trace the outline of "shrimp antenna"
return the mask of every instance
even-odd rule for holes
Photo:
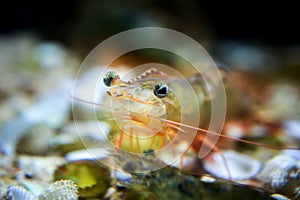
[[[268,148],[272,149],[291,150],[300,150],[300,148],[294,147],[285,147],[275,146],[267,144],[259,143],[242,139],[237,138],[226,135],[223,135],[219,133],[211,131],[201,128],[188,125],[173,121],[165,119],[161,119],[162,121],[176,125],[182,126],[188,128],[199,131],[207,133],[214,135],[216,135],[220,137],[230,139],[241,142],[254,145]]]
[[[190,125],[184,124],[170,120],[166,119],[164,119],[152,116],[148,116],[150,117],[158,119],[164,122],[170,123],[171,124],[180,126],[195,130],[206,133],[218,136],[224,138],[231,139],[240,142],[257,146],[265,147],[270,149],[289,150],[300,150],[300,148],[294,147],[285,147],[277,146],[266,144],[255,142],[247,140],[241,139],[226,135],[223,135],[219,133],[212,131],[207,130],[202,128],[196,127]],[[105,105],[99,103],[91,102],[87,100],[82,99],[72,95],[73,94],[69,93],[70,97],[80,102],[98,106],[102,108],[108,109],[110,110],[114,109],[112,107]],[[122,115],[118,115],[123,118],[127,116],[130,120],[132,116],[124,114]],[[114,117],[115,117],[119,116],[115,114]]]

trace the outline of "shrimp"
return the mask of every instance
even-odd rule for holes
[[[221,154],[221,150],[217,147],[209,140],[205,139],[203,135],[196,133],[203,130],[190,127],[199,126],[198,113],[195,115],[190,114],[204,105],[207,99],[207,95],[210,91],[204,87],[204,82],[200,74],[193,75],[186,80],[176,77],[172,77],[153,68],[147,71],[140,76],[127,82],[122,81],[117,73],[112,71],[107,72],[103,78],[103,82],[107,87],[107,94],[114,100],[112,105],[120,104],[126,111],[129,117],[127,120],[123,118],[120,124],[121,128],[121,132],[115,143],[117,148],[123,148],[132,151],[140,153],[148,149],[152,149],[159,150],[166,146],[172,149],[176,145],[182,141],[186,141],[184,149],[176,154],[180,159],[180,168],[182,168],[183,156],[191,148],[196,154],[200,150],[202,142],[210,148]],[[188,85],[193,85],[194,97],[187,95],[191,98],[186,98]],[[228,166],[224,157],[222,157],[229,175],[230,173]],[[181,121],[183,116],[185,120],[184,126]],[[188,125],[187,122],[195,122],[191,125]],[[123,112],[116,114],[124,116]],[[136,145],[133,145],[134,138],[136,141]],[[190,134],[192,129],[195,134]],[[220,136],[217,132],[215,135]],[[127,140],[127,145],[124,144]]]
[[[111,108],[113,111],[113,116],[120,128],[120,133],[113,137],[115,146],[119,149],[126,150],[131,152],[140,153],[148,151],[149,149],[154,150],[159,153],[166,149],[175,149],[183,140],[185,147],[176,156],[180,157],[180,168],[182,168],[182,161],[186,153],[191,149],[197,154],[203,144],[221,155],[229,178],[231,179],[231,173],[224,155],[221,149],[208,139],[202,133],[259,146],[275,149],[293,149],[300,150],[297,148],[287,148],[258,143],[246,140],[236,138],[207,130],[201,127],[205,126],[205,120],[200,121],[198,115],[189,115],[191,113],[202,110],[211,97],[207,94],[211,92],[199,73],[184,80],[181,78],[171,76],[152,68],[147,71],[138,77],[127,82],[123,81],[117,73],[113,71],[107,72],[102,79],[107,88],[107,94],[111,97],[112,103]],[[187,85],[192,85],[192,88],[195,93],[186,95]]]
[[[141,152],[147,149],[142,149],[141,146],[145,146],[145,143],[148,143],[148,149],[154,149],[161,148],[168,142],[173,140],[178,132],[184,132],[184,130],[178,126],[183,116],[190,120],[188,115],[195,109],[190,106],[188,106],[190,99],[179,97],[179,92],[183,93],[184,89],[181,85],[187,84],[178,78],[168,76],[164,73],[152,68],[140,76],[127,82],[122,81],[116,72],[109,72],[104,76],[103,81],[108,88],[107,93],[113,100],[112,106],[119,104],[131,118],[127,120],[122,119],[121,128],[121,133],[116,142],[116,146],[119,148],[122,146],[125,135],[129,136],[129,147],[132,148],[133,138],[136,138],[136,149],[130,149],[130,151]],[[196,93],[199,96],[195,96],[197,101],[195,105],[201,107],[205,98],[203,88],[198,87]],[[123,114],[124,110],[117,114],[121,115]],[[145,141],[143,145],[138,144],[143,141]],[[195,81],[196,77],[192,77]],[[174,88],[178,90],[175,92]]]

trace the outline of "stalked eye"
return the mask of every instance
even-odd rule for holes
[[[117,79],[119,79],[119,75],[115,72],[114,71],[110,71],[108,72],[104,75],[103,80],[104,84],[109,87],[110,86],[111,86],[113,81]]]
[[[158,83],[157,83],[154,88],[154,93],[157,97],[162,98],[166,96],[167,96],[168,92],[168,86],[164,83],[160,83],[162,82]]]

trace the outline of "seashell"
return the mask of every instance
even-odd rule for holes
[[[267,162],[265,166],[260,174],[256,177],[266,185],[268,185],[273,189],[278,189],[285,185],[290,178],[292,178],[292,172],[296,170],[297,166],[297,161],[294,159],[288,156],[284,155],[278,155]]]
[[[288,120],[290,121],[285,121],[283,125],[285,130],[287,133],[287,134],[296,139],[300,140],[300,121],[298,120]]]
[[[17,165],[20,170],[19,175],[19,179],[23,179],[26,175],[29,175],[33,177],[37,180],[40,180],[44,182],[51,182],[53,179],[52,175],[57,167],[63,164],[66,162],[64,158],[57,156],[42,157],[34,156],[19,156],[17,159]]]
[[[116,170],[114,173],[112,170],[111,177],[112,179],[116,178],[118,181],[127,182],[132,182],[132,175],[130,173],[126,173],[126,172],[120,170]]]
[[[23,188],[19,186],[9,186],[7,192],[6,196],[8,199],[15,200],[37,200],[37,197],[28,191]]]
[[[86,150],[87,149],[82,150],[74,151],[67,154],[66,155],[65,157],[68,162],[74,162],[86,160],[94,161],[98,160],[107,159],[110,155],[109,151],[105,149],[101,148],[93,148]],[[123,171],[119,170],[114,171],[113,169],[111,172],[111,177],[112,179],[115,178],[120,181],[129,182],[133,181],[132,180],[132,175]]]
[[[212,177],[205,175],[203,175],[200,180],[203,182],[208,183],[212,183],[216,182],[216,179]]]
[[[284,151],[283,149],[282,154],[292,158],[296,160],[300,161],[300,150],[295,151],[297,150],[291,150],[287,149],[285,150]]]
[[[103,148],[88,148],[90,149],[85,149],[81,150],[73,151],[66,154],[65,157],[68,162],[73,162],[85,160],[92,160],[90,161],[96,160],[103,159],[107,158],[109,154],[108,150],[107,150]]]
[[[9,186],[8,190],[7,191],[6,198],[12,200],[77,200],[78,198],[76,185],[70,180],[59,180],[61,181],[57,181],[49,186],[43,193],[38,196],[35,195],[30,192],[19,186]]]
[[[280,194],[271,194],[273,195],[269,195],[273,198],[271,199],[280,200],[291,200],[285,196],[284,196]]]
[[[0,131],[0,151],[6,156],[10,156],[14,155],[15,151],[15,147],[18,141],[32,126],[27,120],[22,118],[23,117],[18,117],[9,121],[3,125]]]
[[[109,169],[103,166],[96,162],[90,161],[79,161],[75,162],[69,163],[58,168],[55,172],[54,177],[56,180],[63,179],[69,179],[74,181],[78,188],[79,196],[82,197],[89,198],[98,197],[104,195],[110,184],[110,173]]]
[[[54,136],[54,132],[47,126],[44,124],[40,124],[33,127],[25,134],[22,137],[18,142],[17,146],[16,147],[16,151],[20,154],[41,155],[42,155],[46,154],[49,150],[49,142],[50,138]]]
[[[258,161],[252,158],[242,154],[236,152],[231,150],[227,150],[222,153],[227,163],[230,173],[230,175],[227,169],[223,159],[220,153],[214,153],[210,155],[211,157],[204,159],[204,166],[205,170],[214,176],[220,178],[224,179],[239,180],[249,179],[257,174],[261,168],[261,163]]]
[[[47,188],[43,194],[39,195],[38,200],[76,200],[78,199],[77,188],[73,181],[69,180],[59,180],[61,181],[57,181],[49,186],[49,188]]]
[[[104,194],[104,199],[117,199],[115,200],[120,199],[120,193],[118,193],[115,187],[110,187],[107,191],[105,195]]]

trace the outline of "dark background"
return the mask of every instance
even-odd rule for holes
[[[59,1],[55,0],[49,1],[21,1],[14,0],[10,1],[2,2],[2,8],[0,13],[1,19],[0,33],[3,35],[12,35],[20,33],[32,33],[45,40],[56,40],[70,46],[90,49],[106,38],[116,33],[130,28],[146,26],[161,26],[174,29],[182,32],[198,40],[211,42],[215,42],[226,40],[236,40],[260,43],[276,46],[299,44],[299,14],[297,10],[298,6],[287,1],[273,2],[269,3],[267,2],[243,1],[220,4],[218,1],[210,1],[158,0],[135,1],[131,0],[127,1],[105,1],[89,0]]]

